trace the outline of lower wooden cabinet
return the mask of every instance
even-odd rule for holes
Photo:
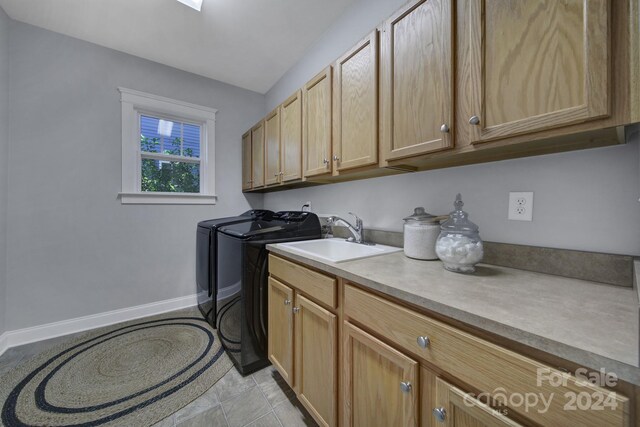
[[[637,424],[633,408],[639,404],[621,393],[640,396],[640,389],[632,387],[612,389],[596,386],[553,368],[554,362],[542,363],[415,310],[347,282],[283,258],[270,255],[269,304],[268,320],[269,336],[268,348],[269,358],[317,422],[323,426],[378,426],[463,427],[536,425],[541,426],[609,426],[628,427]],[[606,402],[602,408],[566,409],[567,399],[580,395]],[[524,407],[508,396],[534,396],[548,402],[543,409],[538,404]],[[562,384],[538,383],[540,371],[564,379]],[[467,392],[479,393],[490,399],[491,406]]]
[[[344,393],[344,426],[418,426],[418,363],[374,337],[345,321],[343,329],[344,343],[343,369],[344,373],[343,389]]]
[[[294,388],[299,399],[321,425],[326,426],[337,426],[337,420],[337,348],[337,316],[301,295],[295,295],[294,327],[295,355],[295,383]]]
[[[507,427],[519,427],[521,425],[503,415],[499,412],[479,401],[470,397],[464,392],[439,378],[436,378],[436,393],[437,407],[433,409],[432,414],[436,422],[447,427],[480,427],[484,426]]]
[[[268,358],[284,378],[287,383],[293,384],[293,321],[292,314],[293,290],[289,287],[270,277],[268,288]]]
[[[287,285],[270,276],[268,290],[268,358],[296,393],[299,400],[321,426],[337,426],[338,364],[338,316],[310,299],[298,293],[296,289]]]

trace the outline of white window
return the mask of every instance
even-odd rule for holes
[[[214,156],[215,120],[215,109],[191,104],[123,88],[118,88],[121,94],[122,114],[122,191],[120,195],[122,204],[216,204],[215,190]]]

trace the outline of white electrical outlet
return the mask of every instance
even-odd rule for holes
[[[526,221],[532,221],[533,205],[533,192],[509,192],[509,203],[508,218],[509,220]]]

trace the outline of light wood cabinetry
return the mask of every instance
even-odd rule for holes
[[[280,108],[281,120],[281,162],[282,182],[288,182],[302,179],[302,92],[299,90],[283,102]]]
[[[251,132],[249,131],[242,136],[242,189],[247,190],[251,189],[253,181],[252,178],[252,155]]]
[[[481,427],[485,426],[500,427],[520,427],[521,425],[510,419],[483,403],[475,399],[469,397],[466,393],[439,378],[436,381],[436,395],[437,405],[432,414],[441,425],[448,427]]]
[[[269,255],[269,357],[319,424],[348,426],[391,425],[434,427],[442,425],[454,427],[538,425],[543,426],[569,425],[630,427],[639,414],[633,414],[638,403],[621,394],[620,387],[613,390],[597,386],[556,368],[567,363],[556,359],[544,363],[505,347],[480,332],[479,336],[425,313],[364,289],[343,279],[336,278],[281,257]],[[621,391],[633,397],[640,390],[626,384]],[[595,403],[597,407],[575,407],[581,398]],[[537,401],[523,401],[534,395]]]
[[[337,316],[301,295],[297,294],[295,298],[295,369],[295,390],[299,400],[308,408],[318,422],[324,426],[337,426],[337,398],[338,388],[337,377]]]
[[[280,183],[281,179],[281,144],[280,107],[276,107],[270,114],[266,116],[264,124],[266,161],[265,162],[265,185],[272,185]]]
[[[293,384],[293,330],[294,326],[292,316],[292,306],[294,299],[293,289],[272,278],[269,278],[268,291],[268,329],[269,333],[268,344],[268,355],[269,359],[278,370],[287,383]]]
[[[309,177],[329,173],[332,169],[331,155],[332,129],[332,69],[330,65],[306,84],[302,89],[303,109],[303,160],[304,176]]]
[[[345,321],[343,329],[344,339],[343,349],[344,395],[344,426],[418,426],[418,363],[374,337]]]
[[[265,156],[264,121],[261,121],[251,129],[252,159],[252,188],[257,188],[265,186]]]
[[[298,398],[318,423],[323,426],[337,426],[338,364],[338,315],[326,307],[335,303],[335,279],[278,257],[269,256],[269,269],[268,358],[295,392]]]
[[[382,115],[380,128],[385,161],[439,151],[453,146],[453,27],[452,0],[421,0],[410,4],[398,12],[384,23],[381,36],[381,107]]]
[[[334,103],[333,132],[333,150],[334,174],[355,168],[378,164],[378,31],[376,30],[337,60],[334,65],[334,82],[333,99]]]
[[[486,1],[474,0],[468,4],[468,15],[465,22],[469,29],[469,62],[470,96],[466,97],[468,114],[467,121],[472,128],[471,142],[481,142],[558,127],[603,117],[610,114],[610,72],[611,62],[609,1],[605,0],[516,0]]]

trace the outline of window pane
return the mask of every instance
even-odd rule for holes
[[[165,126],[163,130],[164,142],[164,149],[163,153],[171,155],[181,155],[181,143],[182,123],[163,120],[160,120],[160,124]]]
[[[189,124],[184,124],[183,133],[184,133],[183,152],[183,156],[189,157],[193,157],[200,158],[200,142],[201,138],[200,131],[201,130],[200,126],[193,125]]]
[[[142,159],[141,190],[149,192],[170,192],[199,193],[200,189],[200,165],[197,163],[175,162],[164,161],[152,159]]]
[[[141,116],[140,119],[141,143],[141,150],[145,152],[160,152],[161,140],[161,135],[158,134],[159,123],[159,119],[146,116]]]

